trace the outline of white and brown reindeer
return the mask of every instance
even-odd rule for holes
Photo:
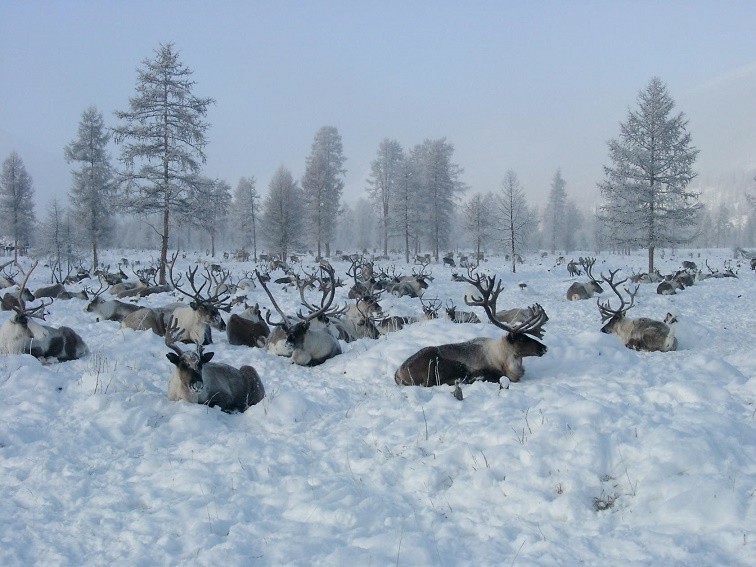
[[[195,279],[199,265],[189,269],[185,274],[190,285],[192,293],[185,291],[180,283],[182,276],[175,280],[172,265],[169,273],[171,284],[176,291],[190,298],[189,306],[178,307],[173,311],[173,315],[184,334],[179,340],[183,342],[199,342],[203,345],[212,344],[212,328],[222,331],[226,331],[226,325],[219,310],[230,310],[229,295],[222,292],[216,293],[209,291],[214,280],[209,268],[205,267],[204,281],[198,288]],[[207,286],[208,293],[203,294]]]
[[[174,319],[165,335],[165,345],[173,351],[165,354],[169,361],[175,366],[169,379],[168,388],[168,398],[172,401],[184,401],[218,407],[225,412],[243,412],[251,406],[260,402],[265,396],[264,386],[256,370],[251,366],[246,365],[236,368],[226,364],[210,362],[215,353],[203,351],[203,346],[197,341],[195,351],[184,351],[175,343],[185,334]]]
[[[619,298],[620,304],[616,310],[612,308],[609,301],[602,303],[597,299],[597,304],[604,324],[601,330],[604,333],[611,333],[618,337],[627,348],[642,351],[660,351],[664,352],[677,350],[678,340],[674,335],[674,327],[663,322],[648,318],[626,318],[627,311],[633,307],[635,298],[639,288],[639,284],[635,284],[635,289],[631,292],[628,288],[624,288],[630,300],[628,305],[618,287],[626,282],[627,278],[614,282],[615,277],[619,269],[609,272],[609,277],[603,277],[605,281]]]
[[[592,276],[592,269],[596,262],[596,258],[580,258],[581,265],[591,281],[587,282],[574,282],[569,288],[566,294],[566,298],[571,301],[576,300],[582,300],[592,298],[597,293],[603,293],[603,289],[598,281]]]
[[[53,302],[43,303],[32,308],[26,306],[22,292],[19,305],[13,307],[15,314],[8,318],[0,327],[0,353],[7,354],[19,354],[26,353],[42,360],[54,359],[60,362],[78,359],[88,354],[89,350],[82,338],[72,329],[66,326],[54,327],[37,323],[34,319],[44,320],[46,308]],[[21,286],[21,292],[25,289],[30,274],[37,265],[36,261],[29,270]]]
[[[272,322],[269,311],[266,315],[266,322],[275,328],[268,337],[266,344],[266,350],[280,356],[290,356],[293,362],[302,366],[313,366],[321,364],[327,360],[342,353],[341,348],[335,333],[329,330],[329,310],[333,301],[335,292],[335,285],[323,286],[321,306],[317,309],[309,303],[305,305],[311,311],[306,316],[299,313],[299,320],[286,316],[278,305],[266,284],[260,280],[262,286],[281,318],[279,322]],[[330,281],[335,281],[333,268],[329,265],[321,265],[320,269],[330,275]]]
[[[533,318],[520,324],[509,325],[496,319],[496,302],[502,290],[501,282],[494,277],[477,275],[468,281],[476,287],[480,295],[465,302],[470,305],[483,307],[490,322],[507,333],[504,337],[496,339],[481,337],[464,342],[425,347],[404,361],[395,373],[395,381],[400,385],[433,386],[441,384],[452,385],[462,382],[481,380],[498,382],[503,375],[513,382],[519,381],[524,374],[523,357],[542,356],[548,348],[534,336],[542,334],[541,326],[546,320],[545,313],[538,303],[532,307]]]

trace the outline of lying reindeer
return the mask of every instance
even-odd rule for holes
[[[268,336],[270,335],[270,329],[263,318],[258,303],[250,306],[244,304],[245,310],[240,314],[232,314],[227,322],[226,329],[228,340],[231,345],[244,345],[252,347],[264,347]]]
[[[609,302],[602,303],[597,299],[597,303],[604,325],[601,330],[604,333],[610,333],[616,335],[627,348],[642,351],[673,351],[677,349],[678,343],[672,327],[662,322],[647,318],[627,318],[626,313],[634,304],[634,300],[640,284],[636,284],[635,290],[631,292],[625,288],[630,297],[629,306],[618,289],[619,285],[627,281],[627,277],[615,283],[614,279],[619,270],[610,270],[609,277],[604,279],[619,298],[621,303],[618,309],[612,309]]]
[[[570,301],[588,299],[597,293],[603,293],[603,289],[598,282],[592,275],[592,268],[596,261],[596,258],[580,258],[581,265],[591,281],[586,283],[574,282],[569,288],[566,294],[566,298]]]
[[[92,296],[91,300],[84,308],[84,312],[93,312],[98,315],[98,320],[105,320],[121,322],[125,317],[134,312],[143,308],[136,304],[123,302],[118,300],[106,300],[102,298],[103,293],[108,290],[108,286],[102,283],[97,291],[90,288],[85,288]]]
[[[265,396],[264,386],[254,367],[245,365],[237,369],[224,363],[209,363],[215,354],[211,352],[205,353],[201,344],[196,342],[196,352],[182,351],[175,343],[183,334],[183,329],[178,328],[175,319],[165,335],[165,344],[173,351],[165,355],[175,367],[168,382],[168,398],[172,401],[184,400],[191,403],[206,404],[210,406],[217,406],[224,412],[244,412],[247,408],[260,402]]]
[[[12,307],[16,313],[4,322],[0,329],[0,353],[9,354],[16,354],[27,353],[39,359],[46,359],[53,358],[60,362],[78,359],[88,354],[88,349],[82,338],[71,328],[63,326],[58,328],[37,323],[34,318],[44,319],[44,309],[52,303],[43,303],[33,308],[27,308],[23,299],[20,299],[20,305]],[[36,261],[27,273],[21,288],[21,298],[25,289],[28,278],[37,263]]]
[[[396,384],[403,385],[432,386],[442,384],[453,385],[458,382],[469,382],[478,379],[497,382],[503,376],[516,383],[524,374],[522,359],[529,356],[542,356],[548,348],[533,336],[542,332],[541,327],[547,317],[538,303],[532,307],[533,317],[529,320],[517,325],[504,324],[496,318],[496,302],[502,290],[502,284],[493,277],[476,275],[474,279],[467,279],[481,295],[465,301],[468,305],[482,306],[490,322],[508,333],[499,339],[477,338],[466,342],[425,347],[407,359],[395,373]]]
[[[311,312],[306,316],[299,314],[299,322],[294,322],[292,318],[286,316],[276,302],[266,284],[260,280],[262,286],[281,318],[281,322],[275,322],[270,319],[270,311],[266,315],[267,323],[277,328],[269,335],[266,345],[267,350],[281,356],[290,356],[293,362],[302,366],[314,366],[342,353],[338,340],[326,326],[326,320],[318,320],[321,316],[327,319],[330,307],[333,301],[335,292],[335,285],[328,286],[322,285],[323,291],[320,308],[305,304]],[[330,265],[320,266],[330,277],[331,282],[335,282],[334,271]]]

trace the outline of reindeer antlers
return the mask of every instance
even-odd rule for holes
[[[621,269],[609,270],[609,278],[601,274],[602,279],[608,284],[621,301],[620,305],[618,309],[612,309],[609,300],[602,304],[598,298],[597,303],[602,319],[602,323],[616,316],[624,316],[629,309],[634,306],[634,299],[639,289],[640,285],[636,284],[634,291],[632,293],[627,287],[623,288],[630,298],[629,306],[618,289],[618,286],[627,281],[627,277],[615,283],[614,278]]]

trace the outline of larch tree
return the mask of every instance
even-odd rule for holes
[[[552,181],[547,204],[544,216],[544,226],[550,247],[552,253],[556,253],[557,249],[565,248],[565,242],[566,238],[565,229],[565,208],[567,203],[566,182],[562,176],[561,169],[557,169]]]
[[[495,200],[493,194],[489,192],[485,196],[478,193],[471,196],[463,205],[463,212],[464,228],[471,239],[476,251],[476,259],[478,262],[481,258],[481,247],[488,244],[493,236],[496,226],[492,204]]]
[[[64,148],[64,155],[67,162],[76,166],[72,172],[73,182],[69,194],[69,198],[75,219],[92,250],[92,266],[98,266],[98,248],[110,235],[112,231],[115,202],[115,185],[113,181],[113,173],[107,149],[110,137],[104,125],[102,114],[93,105],[83,112],[78,128],[78,137]]]
[[[159,282],[165,283],[170,221],[172,213],[185,214],[190,212],[192,193],[199,188],[201,164],[205,162],[206,133],[210,125],[204,121],[209,106],[215,101],[211,98],[200,98],[193,95],[195,83],[191,78],[193,72],[182,63],[172,43],[158,47],[154,60],[145,59],[138,73],[135,97],[130,98],[129,110],[114,113],[123,123],[113,129],[116,142],[122,145],[121,160],[125,167],[120,180],[123,191],[123,206],[127,211],[138,214],[159,213],[162,217],[162,227],[154,228],[161,240]]]
[[[264,239],[271,250],[281,255],[281,258],[285,261],[290,250],[302,242],[303,232],[303,198],[302,191],[294,180],[289,170],[282,166],[274,173],[269,186],[269,191],[263,205],[263,215],[262,220]]]
[[[235,229],[242,247],[245,251],[250,246],[253,251],[253,258],[256,263],[257,259],[257,233],[256,226],[259,215],[260,203],[260,196],[256,188],[256,181],[255,177],[241,177],[234,192],[233,207],[233,218]]]
[[[608,232],[620,246],[638,246],[648,249],[648,272],[654,272],[654,249],[659,246],[677,246],[688,242],[695,236],[691,228],[695,225],[699,194],[686,189],[696,174],[692,169],[698,152],[691,144],[691,136],[687,129],[687,121],[683,113],[672,114],[675,103],[661,79],[654,77],[638,95],[638,109],[628,111],[627,121],[620,124],[620,137],[608,142],[610,165],[604,167],[605,179],[599,185],[604,202],[602,206],[602,218],[609,226]]]
[[[307,227],[311,238],[317,245],[317,255],[321,258],[323,245],[326,256],[330,256],[330,242],[333,236],[343,190],[345,170],[343,166],[346,159],[343,155],[342,139],[337,129],[332,126],[323,126],[315,135],[310,154],[307,159],[305,171],[302,181],[302,189],[304,195]]]
[[[384,256],[388,254],[388,243],[393,224],[392,220],[393,202],[397,197],[398,187],[401,180],[404,153],[401,145],[398,141],[386,138],[380,143],[376,158],[371,164],[371,175],[367,181],[368,185],[367,191],[374,205],[379,213],[379,224],[382,234]]]
[[[34,210],[34,190],[31,176],[28,173],[21,158],[14,150],[3,163],[0,175],[0,221],[4,235],[13,239],[14,245],[14,261],[17,261],[19,246],[29,246],[36,218]]]
[[[210,237],[211,245],[211,256],[215,256],[216,244],[219,227],[223,226],[228,216],[231,203],[231,186],[224,180],[201,177],[195,189],[190,193],[189,213],[183,216],[186,222],[207,232]]]
[[[535,227],[532,213],[528,209],[526,198],[516,173],[512,170],[508,170],[502,182],[500,191],[498,195],[499,223],[501,227],[501,241],[510,256],[512,264],[512,272],[515,273],[517,256],[523,251],[528,231]]]
[[[48,207],[46,219],[42,222],[40,227],[38,248],[40,252],[48,258],[47,262],[51,270],[51,275],[54,280],[61,283],[73,270],[75,263],[82,260],[76,252],[80,237],[88,237],[87,227],[80,227],[81,231],[77,235],[71,213],[59,204],[58,199],[54,199]]]
[[[459,179],[463,169],[452,161],[454,146],[443,138],[436,140],[425,140],[423,144],[416,148],[416,162],[419,167],[419,188],[426,206],[424,217],[426,228],[425,232],[430,244],[432,253],[436,261],[439,261],[440,249],[448,244],[449,228],[453,218],[458,194],[462,192],[467,188]]]
[[[400,170],[396,193],[391,205],[396,229],[403,240],[405,255],[405,260],[408,264],[411,247],[411,241],[419,240],[420,229],[421,197],[419,190],[418,176],[418,169],[415,159],[414,149],[409,155],[405,155],[400,164],[399,169]]]

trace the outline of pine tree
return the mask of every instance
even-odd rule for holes
[[[190,212],[192,192],[199,188],[200,165],[205,162],[206,132],[210,125],[203,121],[209,105],[214,102],[212,98],[198,98],[192,94],[195,82],[191,80],[192,71],[181,62],[173,44],[159,46],[154,60],[145,60],[138,74],[135,97],[130,99],[130,111],[117,111],[116,116],[125,123],[114,129],[116,143],[123,144],[121,160],[126,167],[120,178],[124,192],[124,205],[127,210],[139,214],[160,213],[162,217],[162,228],[155,228],[161,239],[159,282],[164,284],[169,238],[170,217],[172,213],[185,214]]]
[[[386,138],[380,144],[377,157],[371,164],[371,175],[368,181],[368,186],[367,190],[373,203],[379,211],[379,218],[383,241],[383,255],[388,255],[388,242],[393,223],[391,215],[394,201],[397,197],[398,188],[401,178],[402,163],[404,158],[402,147],[398,141]]]
[[[317,243],[317,256],[321,257],[321,246],[325,244],[326,256],[330,256],[330,242],[333,236],[340,204],[340,200],[344,185],[344,175],[346,171],[343,166],[346,159],[343,155],[342,139],[337,129],[332,126],[324,126],[316,133],[310,154],[306,161],[306,167],[302,185],[306,208],[307,224],[311,238]]]
[[[11,237],[14,242],[14,261],[18,260],[18,250],[20,245],[29,246],[34,225],[36,220],[34,210],[34,190],[32,180],[27,171],[22,160],[14,150],[3,163],[0,178],[0,219],[5,235]]]
[[[484,196],[477,193],[472,196],[463,206],[464,220],[464,228],[471,238],[476,250],[476,260],[480,260],[481,256],[481,247],[488,243],[493,235],[495,225],[494,220],[494,212],[492,209],[492,204],[495,200],[493,194],[489,192]]]
[[[691,146],[691,137],[684,114],[671,115],[675,104],[663,82],[656,76],[638,96],[638,110],[628,112],[627,122],[620,124],[620,137],[609,142],[609,157],[612,165],[604,167],[605,179],[599,186],[605,202],[602,207],[602,217],[615,244],[622,246],[640,246],[648,249],[648,273],[654,270],[654,251],[657,246],[667,245],[674,246],[689,242],[694,235],[690,229],[694,226],[698,207],[698,193],[687,191],[687,187],[696,174],[692,168],[699,151]]]
[[[113,209],[115,205],[113,175],[107,148],[111,136],[105,129],[102,115],[93,105],[83,112],[78,129],[78,137],[64,148],[65,159],[69,163],[75,163],[79,166],[72,171],[73,182],[69,197],[76,221],[91,246],[93,267],[98,265],[98,247],[112,232]]]
[[[289,170],[282,166],[276,171],[269,185],[269,192],[264,202],[262,223],[264,231],[264,238],[270,249],[280,254],[281,258],[285,261],[290,250],[301,243],[303,232],[303,198],[302,191],[295,182]]]
[[[419,188],[419,174],[416,159],[416,151],[414,150],[408,155],[403,158],[399,167],[400,171],[395,198],[392,202],[391,206],[393,210],[392,216],[395,220],[396,227],[404,243],[405,261],[409,264],[411,242],[419,240],[421,219],[421,196]]]

